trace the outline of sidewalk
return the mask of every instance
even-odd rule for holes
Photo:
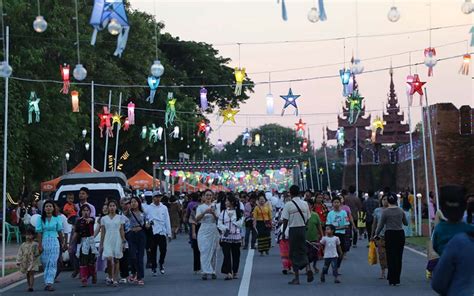
[[[20,244],[16,244],[16,242],[14,243],[6,244],[5,253],[6,261],[8,261],[15,260]],[[0,251],[0,260],[1,262],[3,251],[3,249],[1,253]],[[1,250],[1,246],[0,248]]]

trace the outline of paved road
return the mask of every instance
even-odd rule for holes
[[[367,249],[364,242],[359,248],[351,250],[340,271],[342,284],[335,285],[330,275],[325,284],[320,284],[319,280],[309,284],[304,282],[299,286],[290,286],[286,283],[291,279],[290,275],[285,276],[281,272],[278,247],[272,248],[269,256],[261,257],[255,254],[244,251],[241,258],[240,280],[224,281],[222,275],[216,280],[202,281],[198,275],[194,275],[192,271],[192,251],[184,235],[169,244],[166,265],[166,274],[153,278],[150,274],[150,270],[146,270],[145,286],[141,287],[127,284],[115,288],[105,286],[103,272],[100,276],[99,284],[93,287],[81,288],[79,281],[70,279],[69,273],[65,273],[60,276],[61,283],[56,284],[56,292],[46,292],[42,290],[42,276],[36,279],[34,295],[136,295],[188,295],[203,296],[220,295],[224,296],[233,295],[268,295],[273,296],[306,295],[345,295],[358,296],[381,295],[385,296],[396,295],[414,295],[419,296],[434,295],[424,277],[424,269],[426,258],[405,249],[401,286],[395,287],[389,287],[387,281],[378,279],[379,271],[378,266],[368,266],[367,261]],[[24,283],[7,290],[0,290],[0,296],[16,296],[25,294],[26,286]],[[219,249],[219,270],[222,255]],[[249,280],[245,280],[245,273],[250,276]],[[317,263],[321,268],[321,262]]]

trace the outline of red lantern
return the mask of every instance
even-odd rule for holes
[[[60,70],[63,82],[63,86],[60,92],[64,94],[68,94],[69,93],[70,79],[70,66],[67,64],[65,64],[60,66]]]
[[[79,92],[77,91],[71,91],[71,98],[72,108],[72,112],[79,112]]]
[[[99,124],[100,133],[101,139],[103,136],[103,131],[105,127],[106,131],[107,136],[112,137],[113,137],[113,133],[112,131],[111,124],[112,114],[109,113],[108,107],[104,106],[103,109],[103,113],[100,113],[99,116],[100,121]]]
[[[198,136],[201,133],[206,133],[207,124],[206,124],[205,120],[201,120],[198,124]]]
[[[308,150],[308,139],[305,138],[303,141],[301,148],[302,153],[303,152],[307,152]]]
[[[128,117],[127,116],[124,122],[123,127],[124,131],[128,131],[130,125],[130,121]]]

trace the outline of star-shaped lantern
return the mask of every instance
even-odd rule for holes
[[[422,89],[423,85],[427,82],[421,82],[418,74],[414,74],[413,77],[413,81],[406,82],[411,86],[410,95],[415,95],[413,94],[417,93],[422,96],[424,94]]]
[[[296,103],[296,99],[300,97],[300,95],[294,95],[291,88],[290,87],[288,94],[286,95],[280,95],[281,98],[285,100],[285,102],[284,106],[282,110],[282,115],[284,115],[285,110],[288,106],[293,105],[296,110],[296,115],[298,115],[298,108]]]
[[[112,115],[112,124],[113,126],[116,122],[119,125],[121,125],[121,120],[122,116],[117,113],[114,113],[113,117]]]
[[[371,138],[372,142],[375,142],[376,138],[376,134],[379,129],[380,129],[380,134],[383,135],[384,128],[385,122],[379,117],[381,116],[376,116],[373,122],[372,123],[372,134]]]
[[[232,121],[233,123],[237,123],[235,121],[235,116],[239,111],[240,110],[233,109],[229,106],[224,110],[222,110],[221,114],[223,117],[223,123],[227,122],[228,121]]]
[[[305,127],[306,123],[303,122],[300,118],[298,123],[295,123],[296,127],[296,132],[301,136],[303,136],[305,131]]]

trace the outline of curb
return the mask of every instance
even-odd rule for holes
[[[26,276],[20,272],[18,271],[8,275],[1,279],[0,280],[0,288],[3,288],[10,285],[14,283],[22,280],[26,278]]]

